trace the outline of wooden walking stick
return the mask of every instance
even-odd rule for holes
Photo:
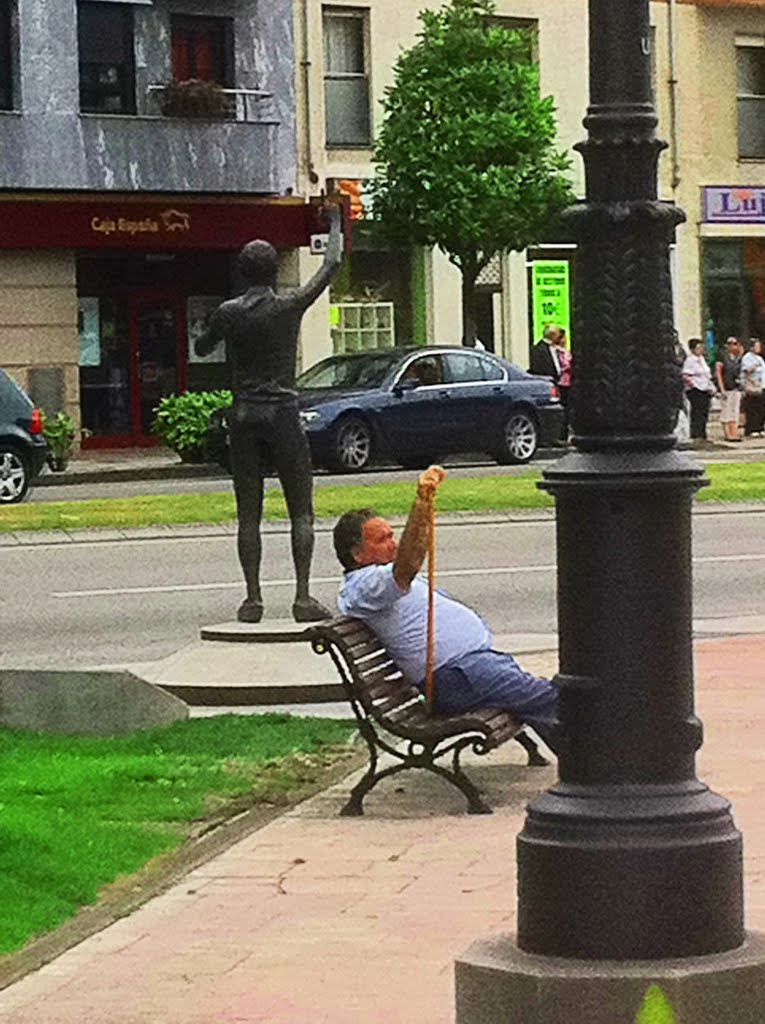
[[[433,708],[434,688],[435,625],[434,617],[435,599],[435,493],[431,493],[429,498],[428,511],[428,597],[427,620],[426,659],[425,691],[427,712],[431,713]]]

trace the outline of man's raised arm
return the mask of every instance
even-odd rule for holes
[[[419,477],[415,499],[404,529],[393,566],[393,577],[401,590],[408,590],[412,581],[419,571],[427,554],[428,538],[429,508],[436,491],[447,475],[440,466],[431,466]]]
[[[327,286],[342,261],[342,218],[341,209],[338,204],[330,202],[325,206],[325,211],[330,227],[328,243],[322,266],[308,282],[289,296],[290,301],[303,308],[309,307]]]

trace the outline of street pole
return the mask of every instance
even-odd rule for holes
[[[567,957],[621,960],[696,956],[734,949],[743,943],[742,850],[729,805],[695,778],[695,754],[703,739],[693,702],[691,508],[693,493],[706,482],[698,465],[676,449],[673,431],[682,396],[681,374],[675,362],[669,248],[683,212],[657,199],[657,165],[661,150],[652,95],[649,0],[590,0],[590,105],[585,122],[589,138],[578,146],[586,167],[586,201],[567,212],[578,241],[575,308],[572,419],[574,451],[544,474],[543,486],[556,498],[561,709],[559,783],[529,807],[525,827],[518,840],[519,947],[530,952]]]
[[[683,213],[657,198],[657,167],[661,151],[651,87],[651,39],[648,0],[589,0],[591,102],[585,122],[589,138],[579,146],[586,168],[586,200],[566,213],[577,241],[573,342],[572,451],[543,475],[542,485],[556,500],[560,686],[559,782],[531,804],[517,842],[518,934],[479,939],[456,962],[457,1024],[612,1024],[642,1019],[647,999],[667,999],[676,1024],[756,1024],[765,1020],[765,937],[743,931],[742,843],[727,801],[711,792],[695,775],[695,755],[702,742],[702,727],[694,713],[692,631],[691,508],[694,494],[706,481],[698,465],[677,449],[673,432],[682,396],[682,381],[674,356],[673,313],[669,249]]]

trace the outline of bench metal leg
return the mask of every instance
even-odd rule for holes
[[[352,789],[349,799],[340,812],[341,816],[363,816],[363,800],[366,795],[381,779],[391,776],[409,768],[413,766],[406,763],[393,765],[379,772],[375,772],[376,764],[376,757],[375,762],[371,763],[366,773]]]
[[[429,764],[428,769],[448,780],[464,794],[468,803],[468,814],[493,814],[492,809],[485,803],[476,787],[462,770],[458,761],[459,751],[455,751],[454,766],[452,771],[434,763]]]
[[[521,745],[528,755],[527,766],[541,767],[546,766],[550,763],[541,753],[535,741],[523,730],[514,737],[515,741]]]

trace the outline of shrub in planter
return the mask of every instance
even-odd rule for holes
[[[165,85],[162,95],[162,112],[164,116],[173,117],[222,119],[226,117],[228,110],[228,103],[223,88],[217,83],[198,79],[180,80],[173,79]]]
[[[157,406],[153,429],[166,445],[176,451],[183,461],[204,461],[206,457],[205,443],[210,417],[215,410],[227,408],[231,405],[232,399],[231,392],[227,390],[205,392],[188,392],[163,398]]]
[[[71,456],[74,440],[74,427],[72,419],[63,411],[58,413],[53,417],[42,416],[42,432],[48,447],[46,461],[51,471],[61,471],[65,470]]]

